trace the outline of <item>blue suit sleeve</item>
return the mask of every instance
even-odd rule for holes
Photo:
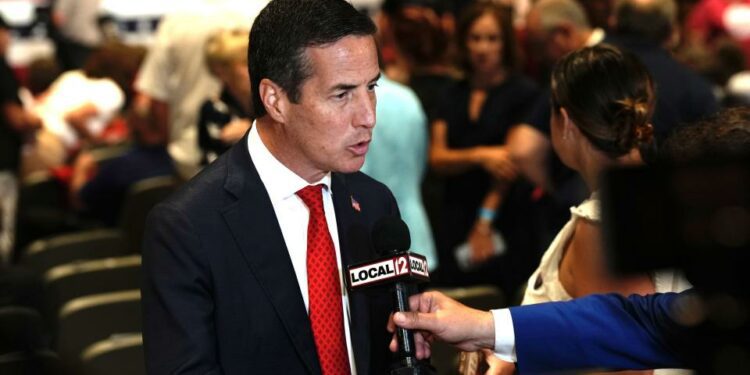
[[[645,296],[634,295],[626,298],[616,294],[596,295],[565,302],[556,302],[510,308],[516,339],[517,367],[522,374],[585,369],[633,369],[686,368],[686,329],[675,322],[673,306],[680,294],[667,293]]]

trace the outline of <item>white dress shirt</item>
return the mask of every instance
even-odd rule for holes
[[[354,360],[350,330],[350,315],[347,291],[344,284],[337,224],[332,198],[331,183],[331,174],[327,173],[320,181],[311,184],[290,170],[272,155],[263,143],[254,122],[248,137],[248,147],[250,156],[270,199],[293,265],[305,306],[309,313],[308,279],[306,263],[307,251],[307,233],[309,217],[309,210],[302,200],[295,193],[308,185],[324,184],[323,195],[323,202],[327,225],[335,248],[342,300],[345,333],[351,373],[356,375],[356,368]]]
[[[495,344],[494,351],[496,356],[505,361],[510,362],[516,362],[517,360],[515,345],[515,337],[513,323],[510,311],[507,307],[503,309],[491,310],[494,319],[495,339]]]

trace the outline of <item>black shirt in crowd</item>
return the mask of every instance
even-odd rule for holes
[[[20,158],[20,150],[22,142],[22,136],[16,130],[12,128],[4,113],[6,104],[21,104],[18,95],[19,85],[12,71],[5,58],[0,58],[0,171],[11,171],[15,172],[18,170]]]

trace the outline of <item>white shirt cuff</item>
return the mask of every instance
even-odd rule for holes
[[[495,344],[494,351],[496,356],[505,361],[512,362],[516,362],[517,360],[515,346],[515,337],[512,318],[509,309],[505,308],[506,309],[490,310],[493,315],[495,331]]]

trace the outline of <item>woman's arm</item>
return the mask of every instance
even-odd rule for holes
[[[480,146],[463,149],[455,149],[448,147],[447,136],[447,124],[443,119],[438,119],[433,122],[432,129],[432,138],[429,156],[431,167],[439,173],[448,175],[457,174],[478,167],[483,167],[490,173],[497,178],[506,179],[513,179],[515,176],[515,167],[511,161],[510,155],[504,146]]]
[[[476,147],[463,149],[452,149],[448,147],[447,136],[448,129],[446,121],[438,119],[433,122],[432,129],[432,139],[430,147],[429,158],[431,167],[436,171],[443,174],[457,174],[481,165],[482,159],[480,148]]]
[[[496,215],[497,210],[499,209],[506,191],[508,184],[504,183],[495,183],[488,192],[484,200],[477,213],[477,218],[467,239],[472,251],[472,263],[477,264],[485,261],[495,254],[495,245],[492,238],[493,230],[492,225]]]

